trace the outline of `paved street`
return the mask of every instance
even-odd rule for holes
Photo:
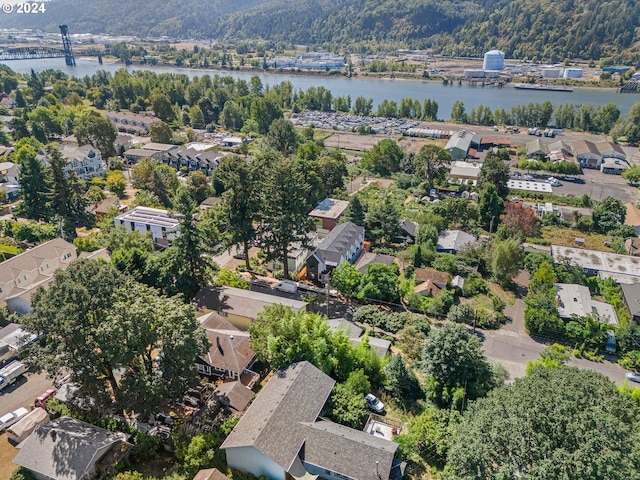
[[[12,411],[20,407],[24,407],[28,409],[33,405],[34,399],[49,388],[52,388],[53,383],[47,379],[44,373],[35,374],[31,373],[27,373],[23,378],[17,380],[16,383],[2,390],[0,398],[0,416]]]

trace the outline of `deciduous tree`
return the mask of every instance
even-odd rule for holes
[[[88,109],[84,109],[76,117],[74,123],[74,133],[80,146],[89,144],[100,151],[103,158],[106,159],[116,154],[114,144],[117,135],[117,131],[111,121],[97,111]]]
[[[640,449],[638,439],[639,423],[637,409],[630,397],[619,393],[615,385],[601,374],[592,371],[566,367],[554,368],[538,368],[525,378],[517,379],[513,384],[495,389],[487,397],[472,404],[455,435],[447,457],[452,479],[478,480],[512,478],[519,476],[523,478],[563,478],[573,480],[592,478],[626,479],[635,476],[640,466]]]

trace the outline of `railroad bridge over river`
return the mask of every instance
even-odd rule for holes
[[[19,47],[0,49],[0,61],[21,60],[41,59],[52,58],[65,58],[66,65],[75,67],[76,63],[68,33],[68,28],[65,24],[59,26],[61,32],[63,47],[62,49],[44,46],[31,46]]]

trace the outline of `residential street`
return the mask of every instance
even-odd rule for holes
[[[505,313],[510,320],[499,330],[483,330],[478,334],[483,342],[485,354],[490,360],[497,361],[503,364],[510,374],[510,382],[514,379],[525,375],[528,361],[540,359],[540,354],[546,346],[546,340],[532,337],[526,333],[524,318],[524,302],[522,298],[526,294],[529,278],[528,273],[523,270],[514,280],[517,285],[517,297],[513,305],[506,306]],[[601,363],[594,362],[584,359],[572,358],[567,364],[584,369],[594,370],[607,376],[614,382],[621,383],[625,378],[626,371],[614,362],[615,358],[606,359]]]

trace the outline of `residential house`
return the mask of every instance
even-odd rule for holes
[[[249,344],[249,334],[245,331],[241,331],[218,313],[212,312],[198,318],[211,345],[209,351],[204,355],[196,359],[198,373],[211,377],[216,377],[224,379],[240,380],[242,375],[251,368],[256,358],[255,352],[251,348]]]
[[[405,219],[400,222],[401,234],[400,232],[399,240],[406,242],[415,243],[418,233],[419,224],[415,222]]]
[[[117,227],[122,226],[132,231],[136,230],[145,235],[149,234],[156,246],[161,248],[168,247],[170,243],[178,234],[179,221],[171,216],[167,210],[138,206],[133,209],[115,217],[114,224]]]
[[[123,156],[126,161],[130,164],[136,164],[147,158],[153,159],[161,163],[163,158],[163,153],[160,151],[147,149],[143,147],[141,148],[131,148],[123,152]]]
[[[114,125],[118,131],[138,135],[149,131],[149,127],[153,124],[161,120],[151,115],[134,114],[127,112],[118,112],[108,111],[105,115]]]
[[[306,261],[307,271],[307,278],[317,281],[325,281],[325,275],[344,262],[348,262],[354,264],[357,260],[363,248],[365,231],[364,227],[358,226],[351,222],[346,222],[335,227],[324,239],[320,241],[316,250]]]
[[[625,250],[628,255],[633,256],[640,257],[640,238],[636,237],[631,237],[626,239],[625,240]]]
[[[415,279],[416,285],[413,291],[424,296],[437,296],[441,291],[447,287],[450,275],[446,272],[443,272],[421,268],[417,268],[415,271]]]
[[[639,322],[640,320],[640,284],[621,284],[621,288],[623,300],[634,320],[634,321]]]
[[[265,307],[278,304],[291,308],[295,312],[306,309],[307,303],[287,297],[230,287],[222,286],[207,286],[200,289],[193,301],[200,312],[207,313],[214,311],[218,313],[240,330],[246,331],[250,324]]]
[[[86,209],[91,213],[92,213],[96,216],[96,220],[99,220],[107,215],[110,207],[114,207],[121,213],[127,212],[128,206],[120,204],[120,199],[115,196],[111,197],[106,197],[103,201],[91,205]]]
[[[442,253],[450,253],[454,254],[465,247],[474,245],[477,241],[477,237],[473,235],[460,230],[445,230],[439,234],[439,237],[435,247],[436,251]]]
[[[222,138],[221,143],[222,146],[225,147],[235,148],[240,146],[243,144],[243,140],[241,137],[235,136],[230,136]]]
[[[197,149],[184,147],[179,147],[168,152],[166,158],[166,162],[177,170],[185,168],[189,171],[202,171],[206,176],[210,176],[219,165],[224,155],[217,151],[202,151]],[[149,149],[149,143],[144,147]]]
[[[0,182],[5,182],[14,185],[19,185],[19,177],[20,169],[19,165],[12,162],[0,162]]]
[[[395,261],[395,257],[389,255],[377,253],[368,252],[364,252],[360,257],[356,263],[355,267],[361,274],[365,274],[367,270],[369,265],[374,264],[383,264],[389,266],[393,265]]]
[[[532,159],[543,159],[547,157],[549,153],[548,145],[540,138],[536,138],[526,143],[526,152],[527,158]]]
[[[111,432],[79,420],[64,416],[38,426],[30,436],[22,442],[14,463],[26,469],[39,479],[58,480],[87,480],[103,478],[111,473],[118,464],[128,456],[131,446],[127,441],[127,435],[120,432]]]
[[[631,226],[635,229],[636,233],[640,233],[640,210],[634,205],[630,203],[625,204],[626,211],[625,220],[624,224]]]
[[[329,327],[332,331],[342,330],[346,334],[350,341],[354,346],[358,346],[364,339],[364,330],[360,327],[344,318],[339,318],[335,319],[327,319],[326,322]],[[367,339],[369,346],[376,354],[379,358],[383,358],[391,352],[391,342],[385,339],[372,336],[368,336]]]
[[[212,468],[210,469],[205,469],[201,470],[194,476],[193,480],[228,480],[228,477],[221,472],[216,468]]]
[[[287,258],[289,272],[298,273],[305,267],[307,259],[318,246],[318,233],[314,231],[307,234],[307,241],[308,247],[304,246],[301,242],[295,242],[288,247]],[[283,262],[279,259],[274,259],[267,262],[266,266],[269,270],[274,271],[283,270]]]
[[[54,272],[59,269],[66,269],[70,263],[77,258],[75,247],[70,243],[60,238],[56,238],[35,247],[21,254],[0,263],[0,300],[4,301],[9,311],[21,314],[29,313],[31,309],[31,296],[39,286],[46,286],[53,278]]]
[[[229,467],[269,480],[283,480],[315,475],[328,480],[380,480],[399,479],[402,475],[402,464],[394,459],[395,453],[398,446],[395,442],[319,418],[334,385],[334,380],[309,363],[302,361],[276,371],[222,445]]]
[[[102,158],[100,151],[89,145],[79,146],[68,144],[57,144],[56,148],[67,162],[64,168],[65,173],[69,176],[72,172],[79,178],[86,181],[96,177],[103,177],[106,173],[106,165]],[[42,150],[38,156],[39,160],[45,165],[49,164],[46,151]]]
[[[603,302],[596,301],[591,299],[591,295],[588,287],[582,285],[561,283],[557,283],[555,286],[557,292],[558,312],[559,317],[565,320],[571,320],[576,316],[581,318],[593,313],[597,313],[601,321],[616,327],[618,326],[618,318],[613,306]]]
[[[19,105],[18,104],[15,99],[11,98],[6,94],[4,93],[0,95],[0,107],[5,108],[11,110],[17,107]]]
[[[585,168],[589,168],[598,169],[602,160],[602,155],[594,143],[586,140],[581,140],[572,143],[573,153],[580,165]]]
[[[206,210],[220,204],[222,202],[222,198],[220,197],[207,197],[204,201],[200,203],[199,208],[201,210]]]
[[[473,133],[463,130],[457,132],[450,137],[444,149],[449,152],[454,160],[463,160],[467,157],[473,138]]]
[[[248,385],[244,385],[241,381],[226,381],[217,386],[212,395],[213,398],[220,404],[229,409],[235,414],[239,414],[245,411],[254,396],[254,393]]]
[[[15,149],[14,147],[0,145],[0,157],[8,157]]]
[[[349,205],[349,202],[345,200],[339,200],[330,198],[326,198],[308,214],[312,218],[316,219],[322,229],[330,231],[336,227],[341,217]]]

